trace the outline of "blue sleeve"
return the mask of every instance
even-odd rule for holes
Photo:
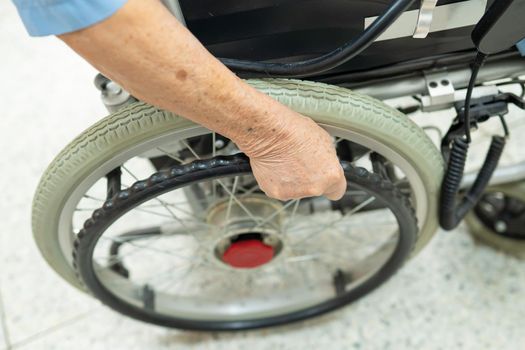
[[[517,46],[522,56],[525,56],[525,39],[523,40],[517,44]]]
[[[101,21],[109,17],[121,7],[125,4],[127,0],[13,0],[21,18],[29,34],[33,36],[57,35],[81,29]]]

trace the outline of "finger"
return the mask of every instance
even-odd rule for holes
[[[347,184],[346,180],[344,176],[341,176],[340,180],[325,191],[324,196],[333,201],[339,200],[343,197],[345,193],[347,188]]]

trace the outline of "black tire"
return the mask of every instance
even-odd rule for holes
[[[195,182],[217,177],[230,176],[250,173],[249,161],[241,155],[194,162],[152,175],[148,180],[139,182],[127,190],[119,192],[100,209],[96,210],[80,232],[76,241],[73,257],[78,275],[89,291],[106,305],[123,314],[142,321],[168,327],[192,330],[221,331],[244,330],[279,325],[311,318],[339,308],[367,294],[382,284],[396,272],[408,258],[417,240],[418,229],[414,212],[407,198],[394,186],[388,181],[361,168],[355,168],[347,163],[342,163],[348,183],[373,195],[395,215],[399,229],[397,244],[392,254],[383,265],[353,289],[336,295],[332,299],[302,310],[264,318],[235,320],[210,320],[179,318],[165,315],[146,308],[140,308],[116,296],[103,285],[94,270],[92,256],[97,242],[106,229],[127,212],[141,203],[165,193]]]

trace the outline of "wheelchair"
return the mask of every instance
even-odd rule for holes
[[[43,175],[35,195],[32,215],[34,238],[46,261],[64,280],[129,317],[167,327],[205,331],[254,329],[303,320],[343,307],[379,287],[427,245],[440,226],[451,230],[465,217],[474,238],[522,257],[525,253],[525,159],[506,160],[503,148],[509,135],[521,128],[520,118],[506,118],[510,108],[524,108],[525,60],[515,45],[480,60],[470,35],[495,0],[397,0],[393,1],[287,0],[166,0],[165,5],[216,57],[252,86],[294,110],[313,119],[331,135],[349,185],[344,198],[335,202],[322,197],[280,201],[264,196],[251,173],[249,161],[229,139],[188,120],[135,99],[120,86],[99,74],[94,81],[110,114],[78,136],[55,159]],[[469,153],[478,148],[488,155],[470,163]],[[455,111],[453,117],[443,117],[443,112]]]

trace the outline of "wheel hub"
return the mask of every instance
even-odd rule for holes
[[[222,259],[223,262],[233,267],[246,269],[259,267],[269,262],[273,259],[275,252],[275,248],[270,245],[265,244],[262,240],[254,238],[249,238],[247,239],[242,239],[232,243],[223,254]]]
[[[233,201],[227,199],[216,204],[208,211],[207,222],[220,228],[220,235],[214,245],[213,254],[217,260],[229,267],[240,269],[246,269],[257,268],[270,262],[278,256],[284,246],[281,233],[283,217],[282,203],[260,195],[249,195]]]

